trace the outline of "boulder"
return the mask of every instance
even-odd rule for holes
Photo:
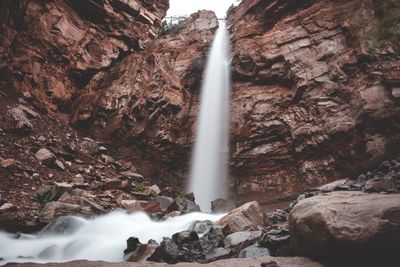
[[[240,231],[253,230],[257,230],[261,227],[265,226],[264,218],[259,205],[257,201],[252,201],[254,202],[249,202],[233,210],[228,214],[219,220],[218,223],[221,227],[225,235]]]
[[[241,258],[257,257],[270,256],[270,252],[268,248],[262,247],[261,248],[258,244],[254,244],[254,245],[248,247],[244,249],[239,252],[238,257]]]
[[[236,232],[231,234],[226,237],[226,241],[229,246],[236,246],[246,244],[248,245],[257,241],[262,235],[262,231],[239,231],[241,232]]]
[[[56,157],[54,154],[47,149],[46,148],[42,148],[36,152],[35,157],[41,162],[47,165],[51,164],[55,161]]]
[[[166,210],[167,210],[173,205],[175,201],[172,197],[160,196],[156,196],[155,199],[160,205],[161,209]]]
[[[290,214],[289,224],[292,248],[297,255],[304,255],[328,258],[335,260],[341,259],[345,260],[354,259],[367,262],[374,259],[386,260],[399,263],[400,259],[399,250],[400,252],[400,194],[369,194],[358,192],[339,191],[320,195],[305,199],[294,206]]]
[[[68,215],[81,215],[88,216],[92,214],[92,212],[90,208],[75,204],[70,204],[57,201],[54,201],[47,203],[41,211],[39,215],[39,221],[42,223],[49,223],[56,219],[58,217]]]

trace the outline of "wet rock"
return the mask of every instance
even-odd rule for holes
[[[44,164],[49,165],[53,164],[56,158],[56,156],[51,152],[47,149],[46,148],[42,148],[36,152],[35,156],[38,160]]]
[[[400,195],[396,194],[389,195],[381,194],[367,194],[359,192],[345,192],[339,191],[308,198],[298,203],[291,211],[289,224],[290,228],[291,244],[297,255],[307,255],[332,259],[355,259],[365,261],[378,258],[388,260],[392,262],[399,260],[398,252],[400,241],[400,222],[399,218],[400,210]]]
[[[85,224],[84,220],[78,217],[70,216],[62,216],[57,218],[53,221],[47,225],[39,232],[38,236],[46,236],[46,235],[50,236],[55,234],[60,235],[64,235],[71,234],[79,229],[80,227],[81,226]]]
[[[141,244],[141,243],[138,238],[134,237],[129,237],[127,240],[127,247],[124,251],[124,254],[127,254],[135,251]]]
[[[221,227],[216,224],[212,224],[209,230],[200,238],[199,242],[202,249],[202,252],[207,254],[211,252],[213,250],[218,247],[222,248],[226,247],[226,243],[224,234],[221,228]]]
[[[171,206],[172,210],[177,210],[183,213],[198,212],[200,212],[201,211],[199,206],[194,202],[186,198],[178,197],[176,198],[175,199],[175,205]]]
[[[218,223],[221,227],[225,235],[240,231],[252,230],[256,230],[261,227],[265,226],[264,218],[259,205],[257,201],[252,201],[254,202],[249,202],[233,210],[225,216],[218,221]]]
[[[140,244],[127,259],[128,262],[144,262],[154,253],[158,246],[158,244],[153,244],[149,242],[148,244]]]
[[[261,248],[258,244],[254,244],[254,245],[248,247],[240,251],[238,255],[239,258],[262,257],[265,256],[270,256],[270,252],[268,248],[262,247]]]
[[[69,215],[82,215],[87,216],[92,214],[92,212],[90,208],[75,204],[70,204],[57,201],[57,202],[52,201],[52,202],[47,203],[41,211],[38,218],[41,223],[49,223],[55,220],[57,217]]]
[[[200,235],[205,233],[209,231],[213,225],[214,223],[211,221],[194,221],[189,228],[190,231],[194,231],[198,234]]]
[[[285,223],[287,222],[289,217],[289,213],[283,210],[280,210],[278,209],[272,212],[267,213],[266,215],[269,221],[274,224]]]
[[[234,203],[231,201],[230,201],[220,198],[217,199],[211,202],[211,208],[212,212],[217,213],[219,213],[228,212],[236,207]]]
[[[156,201],[159,203],[162,210],[170,210],[171,206],[173,205],[175,201],[172,197],[160,196],[156,196],[155,198],[155,202]]]
[[[230,234],[226,237],[226,241],[228,245],[232,247],[240,245],[242,247],[246,245],[250,245],[250,244],[254,243],[260,239],[262,235],[262,231],[239,231],[241,232],[237,232]]]
[[[216,261],[221,259],[225,259],[230,257],[232,253],[231,249],[227,248],[218,247],[210,252],[206,255],[205,262],[209,262]]]
[[[165,262],[170,264],[174,264],[180,262],[185,262],[192,261],[186,257],[185,257],[184,253],[180,250],[178,246],[172,239],[168,238],[163,238],[163,240],[160,245],[148,259],[149,261],[160,262]]]
[[[199,237],[195,231],[184,231],[176,233],[172,236],[172,240],[177,244],[181,244],[188,243],[199,240]]]
[[[271,229],[273,230],[268,230],[264,233],[263,234],[259,243],[260,246],[268,248],[271,252],[271,255],[276,256],[287,256],[289,255],[284,255],[285,253],[289,253],[289,247],[288,249],[290,238],[289,231],[284,229]]]

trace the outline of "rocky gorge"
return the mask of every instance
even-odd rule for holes
[[[382,266],[397,266],[399,262],[400,236],[400,115],[400,2],[388,0],[310,0],[304,1],[280,0],[244,0],[228,14],[227,22],[232,42],[232,75],[230,189],[233,202],[215,201],[213,210],[229,213],[217,221],[203,223],[155,243],[133,237],[126,240],[126,260],[157,267],[151,261],[174,264],[181,262],[211,263],[217,266]],[[218,24],[217,16],[211,11],[199,11],[160,35],[159,30],[168,9],[168,1],[132,0],[44,1],[4,0],[0,5],[0,229],[14,232],[35,232],[62,216],[78,215],[87,218],[119,209],[131,213],[144,210],[156,221],[200,210],[192,194],[185,191],[199,101],[200,86],[208,49]],[[290,206],[271,211],[267,205],[281,201],[292,201]],[[102,263],[76,262],[69,266],[98,266]]]

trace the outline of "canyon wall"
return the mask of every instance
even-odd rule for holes
[[[280,0],[245,0],[231,12],[227,20],[232,40],[231,164],[230,168],[231,188],[238,201],[256,199],[265,203],[294,196],[299,192],[338,178],[352,178],[398,153],[400,141],[400,49],[397,37],[399,4],[395,1],[327,0],[288,1]],[[168,1],[98,0],[84,1],[62,0],[44,1],[9,1],[1,2],[0,84],[4,92],[28,99],[37,106],[66,119],[83,134],[92,136],[109,144],[114,156],[132,161],[136,168],[146,177],[164,185],[183,186],[186,181],[197,112],[200,83],[208,49],[218,22],[214,14],[207,11],[198,12],[180,23],[164,35],[157,36],[161,21],[168,7]]]

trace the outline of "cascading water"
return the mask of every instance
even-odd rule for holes
[[[82,259],[83,260],[100,260],[110,262],[120,262],[124,260],[124,256],[123,252],[126,247],[126,240],[130,237],[137,237],[143,243],[147,243],[150,238],[158,242],[162,241],[162,237],[171,237],[174,233],[186,230],[191,226],[194,221],[200,221],[205,220],[216,221],[224,215],[215,215],[200,213],[193,213],[167,219],[167,220],[159,222],[152,221],[145,213],[138,213],[128,214],[124,212],[113,212],[90,220],[77,217],[62,217],[50,224],[40,232],[34,235],[22,235],[18,238],[11,234],[0,232],[0,259],[0,265],[10,262],[36,262],[40,263],[53,262],[63,262]]]
[[[142,243],[146,243],[150,238],[160,242],[163,237],[170,237],[175,233],[188,229],[194,221],[209,220],[214,222],[224,216],[201,213],[193,213],[172,218],[159,222],[154,222],[144,213],[128,214],[124,212],[114,212],[91,220],[75,217],[60,218],[37,234],[31,235],[22,234],[17,238],[12,234],[0,232],[0,265],[10,262],[63,262],[81,259],[86,260],[101,260],[111,262],[119,262],[124,260],[123,252],[126,247],[126,240],[133,236],[138,238]],[[190,190],[194,192],[197,202],[205,212],[210,210],[210,202],[214,199],[227,196],[226,187],[228,144],[228,130],[229,112],[228,107],[230,83],[229,48],[229,39],[225,25],[221,24],[214,39],[209,57],[202,87],[201,104],[191,172]]]
[[[190,176],[189,191],[194,193],[197,202],[203,211],[210,211],[211,203],[214,199],[227,197],[227,184],[226,180],[227,176],[228,159],[229,125],[228,127],[229,117],[230,79],[229,37],[227,29],[224,23],[220,23],[212,44],[204,74],[201,92],[200,107],[199,116],[197,124],[197,130],[192,161],[192,166]]]

